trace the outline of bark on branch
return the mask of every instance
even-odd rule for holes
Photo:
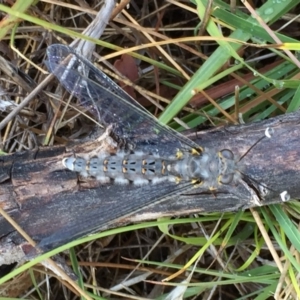
[[[230,211],[254,206],[249,193],[242,184],[224,186],[221,190],[213,192],[194,189],[160,203],[156,205],[155,200],[171,192],[174,187],[170,187],[169,183],[141,187],[110,185],[100,185],[96,180],[79,181],[76,173],[66,170],[61,163],[62,159],[70,154],[74,149],[67,149],[63,146],[43,148],[23,153],[18,153],[1,158],[0,179],[0,204],[12,217],[32,238],[38,242],[48,237],[47,242],[51,242],[51,236],[59,231],[62,240],[67,240],[70,235],[72,239],[88,233],[93,229],[102,230],[128,223],[153,219],[165,216],[186,215],[197,212]],[[243,125],[226,127],[188,135],[191,139],[196,140],[200,146],[209,148],[215,151],[226,148],[231,149],[237,158],[245,154],[256,141],[263,136],[267,127],[274,129],[274,136],[270,139],[266,138],[247,153],[240,163],[243,173],[268,187],[269,191],[263,202],[264,205],[282,202],[279,193],[285,190],[290,194],[292,199],[300,199],[300,187],[299,183],[300,175],[300,150],[299,143],[300,137],[299,112],[270,119],[266,121]],[[0,218],[0,265],[23,260],[27,245],[22,238],[16,231],[5,219]],[[88,143],[82,147],[87,152],[94,147],[93,143]]]

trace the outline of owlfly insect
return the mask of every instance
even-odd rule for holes
[[[60,44],[55,44],[47,48],[48,57],[47,66],[65,88],[80,101],[81,105],[90,110],[99,122],[107,128],[106,136],[111,136],[117,144],[113,150],[103,149],[96,149],[90,153],[77,153],[64,159],[62,163],[65,168],[78,173],[85,177],[92,177],[105,186],[120,185],[125,187],[129,185],[140,189],[149,185],[165,188],[161,195],[137,205],[134,210],[120,212],[125,215],[141,210],[147,205],[153,205],[199,187],[203,191],[214,193],[223,185],[242,184],[248,190],[255,205],[261,205],[262,195],[245,182],[237,160],[231,150],[223,149],[216,151],[195,143],[181,134],[162,124],[95,66],[71,48]],[[98,210],[93,218],[87,216],[87,221],[73,226],[42,240],[38,247],[45,249],[53,245],[57,245],[98,230],[101,224],[97,223],[96,214],[102,213]],[[122,141],[123,146],[118,148],[118,141]]]

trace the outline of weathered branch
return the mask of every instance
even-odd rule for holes
[[[187,192],[175,196],[158,204],[156,201],[168,193],[174,193],[174,187],[167,182],[161,184],[138,187],[114,185],[100,185],[96,180],[79,181],[76,173],[66,170],[61,163],[62,159],[74,150],[61,146],[41,149],[2,157],[0,176],[1,183],[0,190],[0,204],[31,237],[38,242],[42,240],[42,246],[48,247],[52,242],[59,243],[81,236],[95,230],[101,230],[111,227],[116,227],[122,224],[153,219],[164,216],[186,215],[197,212],[230,211],[254,206],[249,193],[242,184],[224,185],[222,189],[213,193],[194,188]],[[286,189],[293,199],[300,199],[300,172],[299,168],[300,150],[299,143],[300,137],[299,112],[285,115],[265,121],[246,125],[226,127],[189,135],[191,139],[196,140],[200,146],[209,148],[215,151],[225,148],[231,149],[238,159],[244,154],[248,153],[240,163],[243,173],[268,187],[269,192],[263,201],[265,205],[281,202],[279,194]],[[0,222],[0,264],[11,264],[4,251],[26,251],[26,243],[8,222],[2,218]],[[267,127],[273,128],[275,132],[274,138],[265,139],[247,153],[250,147],[262,136]],[[95,146],[90,143],[81,147],[87,151]],[[21,260],[22,254],[18,252],[12,260]],[[174,149],[170,149],[170,153],[174,153]],[[17,249],[18,244],[23,247]],[[253,186],[257,188],[254,182]]]

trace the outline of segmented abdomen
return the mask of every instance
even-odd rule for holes
[[[141,153],[134,153],[128,154],[123,152],[119,152],[114,155],[105,153],[90,157],[71,157],[63,159],[63,164],[66,168],[79,173],[84,177],[91,176],[104,183],[108,182],[112,179],[119,184],[128,184],[130,181],[137,185],[141,185],[148,184],[150,181],[154,183],[169,179],[173,179],[169,176],[166,166],[166,162],[158,156]]]

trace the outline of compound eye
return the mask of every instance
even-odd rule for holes
[[[223,157],[227,159],[233,160],[234,159],[234,155],[232,151],[228,149],[224,149],[220,151],[220,152],[222,156]]]
[[[234,174],[230,173],[230,174],[221,175],[220,178],[220,180],[219,180],[221,184],[228,184],[232,182],[234,177]]]

